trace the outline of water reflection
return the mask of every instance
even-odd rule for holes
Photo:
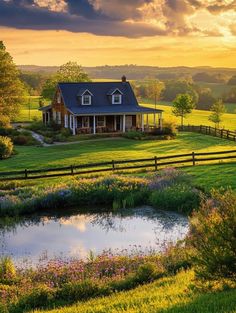
[[[138,208],[122,210],[115,213],[106,212],[100,209],[99,212],[95,210],[91,213],[80,210],[80,213],[72,211],[60,212],[55,216],[51,216],[46,213],[29,218],[17,219],[9,219],[0,223],[0,255],[12,255],[15,260],[20,260],[25,257],[30,256],[35,262],[41,257],[47,255],[49,258],[60,255],[69,256],[86,257],[89,251],[100,253],[105,249],[126,249],[129,251],[138,246],[142,249],[148,248],[155,249],[160,251],[165,243],[172,241],[175,242],[179,239],[183,239],[188,230],[188,222],[187,217],[171,212],[159,211],[147,206]]]

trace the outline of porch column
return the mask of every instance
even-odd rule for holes
[[[93,134],[96,134],[96,117],[94,114],[93,119]]]
[[[117,118],[115,114],[114,119],[114,131],[117,131]]]
[[[44,111],[43,114],[43,122],[46,126],[46,116]]]
[[[141,114],[141,126],[143,133],[144,131],[144,116],[145,115]]]
[[[73,117],[73,135],[77,134],[76,133],[76,129],[75,120],[75,116],[73,115],[72,119]]]
[[[125,129],[126,125],[125,126],[126,118],[125,113],[123,116],[123,133],[125,133]]]

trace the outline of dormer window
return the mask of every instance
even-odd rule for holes
[[[77,95],[78,102],[82,105],[91,105],[92,103],[92,98],[93,94],[87,89],[81,89]]]
[[[112,97],[112,104],[121,104],[122,100],[122,95],[120,94],[113,94]]]
[[[91,95],[83,95],[82,98],[82,105],[91,105]]]

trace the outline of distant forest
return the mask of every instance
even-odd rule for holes
[[[132,65],[112,66],[104,65],[106,66],[88,67],[83,67],[84,71],[87,72],[90,78],[96,80],[120,80],[123,75],[127,75],[127,79],[131,81],[136,94],[141,100],[146,99],[152,100],[149,91],[149,82],[156,80],[163,83],[164,87],[158,100],[167,101],[173,101],[175,97],[178,93],[190,93],[194,98],[198,108],[208,110],[215,101],[220,98],[227,103],[236,103],[236,69],[232,68],[193,67],[162,67],[142,66]],[[20,75],[21,79],[25,84],[31,95],[40,95],[46,80],[57,71],[60,67],[51,66],[19,65]]]

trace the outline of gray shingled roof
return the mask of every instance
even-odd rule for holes
[[[162,112],[162,110],[157,110],[143,107],[139,105],[134,94],[129,82],[84,82],[80,83],[59,83],[58,86],[61,91],[64,102],[68,110],[77,115],[107,114],[119,114],[151,113],[155,113]],[[91,105],[81,105],[77,98],[81,95],[81,91],[86,89],[90,91],[93,95]],[[111,104],[111,102],[108,95],[110,91],[115,89],[119,89],[122,93],[122,104]]]

